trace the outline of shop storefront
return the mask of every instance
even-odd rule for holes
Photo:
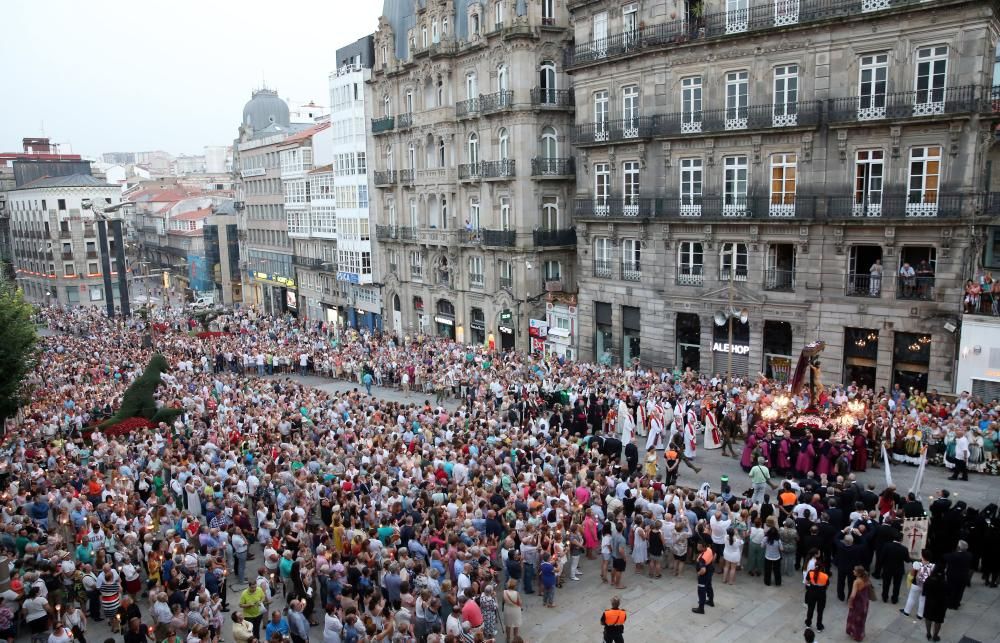
[[[679,370],[683,372],[689,368],[696,372],[700,370],[700,346],[701,338],[700,319],[697,314],[689,313],[677,313],[675,339],[677,352],[676,363]]]
[[[877,329],[846,327],[844,338],[844,351],[843,384],[848,385],[853,384],[874,388],[877,374],[877,365],[879,334]]]
[[[486,336],[485,313],[481,308],[472,308],[470,312],[470,321],[469,325],[470,331],[470,343],[481,346],[485,344]]]
[[[726,375],[731,371],[733,377],[745,377],[749,375],[750,349],[750,322],[741,322],[737,317],[730,317],[723,325],[713,324],[713,341],[712,348],[714,373]],[[730,342],[730,324],[732,328],[732,337]]]
[[[599,362],[605,364],[610,364],[613,359],[613,340],[612,317],[612,308],[610,303],[600,302],[595,302],[595,320],[594,353],[595,359]]]
[[[932,340],[930,334],[895,332],[894,337],[892,375],[892,386],[898,385],[902,390],[907,392],[911,389],[926,391],[927,386]]]
[[[640,334],[641,328],[641,315],[639,307],[626,306],[622,306],[622,330],[623,346],[622,350],[623,360],[623,364],[627,366],[637,363],[640,358],[641,350]]]
[[[962,321],[955,394],[966,391],[987,402],[1000,398],[1000,318],[982,315],[964,315]]]
[[[506,351],[514,350],[516,343],[513,313],[509,310],[505,310],[500,312],[499,319],[498,329],[500,336],[500,346],[501,350]]]
[[[782,382],[787,382],[790,377],[793,360],[793,345],[791,324],[785,321],[765,320],[763,330],[764,371],[766,377]]]
[[[434,319],[436,331],[438,336],[448,338],[453,340],[456,338],[455,329],[455,310],[453,305],[450,301],[441,299],[437,302],[435,315]]]

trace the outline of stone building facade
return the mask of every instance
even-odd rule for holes
[[[827,342],[823,365],[826,380],[950,390],[963,288],[980,258],[989,209],[983,179],[997,118],[990,90],[998,20],[990,3],[961,0],[910,1],[906,0],[641,0],[631,3],[579,0],[569,3],[575,38],[564,59],[575,90],[576,197],[573,208],[578,240],[580,357],[709,372],[785,376],[803,344],[817,338]]]
[[[575,234],[570,220],[574,170],[569,135],[575,103],[561,59],[570,40],[569,15],[563,0],[478,2],[466,0],[387,0],[375,37],[375,65],[368,89],[373,114],[369,147],[380,271],[387,329],[403,335],[429,334],[454,337],[465,342],[528,350],[529,320],[544,319],[544,293],[576,289]]]

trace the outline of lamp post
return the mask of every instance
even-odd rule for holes
[[[731,265],[729,270],[728,303],[725,311],[717,311],[714,316],[714,320],[717,326],[728,325],[727,356],[727,397],[730,393],[732,384],[734,327],[733,329],[734,318],[738,318],[741,323],[747,323],[749,318],[749,311],[745,308],[737,311],[733,305],[735,286],[735,275],[736,263],[734,254],[731,261]]]

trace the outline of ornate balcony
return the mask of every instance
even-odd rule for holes
[[[488,114],[513,107],[513,90],[506,90],[479,96],[479,108],[481,113]]]
[[[399,171],[399,180],[400,184],[407,185],[412,185],[414,181],[414,176],[415,172],[413,168],[409,169],[404,169]]]
[[[413,118],[412,113],[407,113],[401,114],[396,117],[396,127],[401,130],[410,128],[412,126]]]
[[[380,241],[395,240],[415,240],[415,233],[414,228],[389,225],[378,225],[376,228],[376,239]]]
[[[515,177],[515,160],[511,159],[505,159],[494,161],[481,161],[479,171],[481,177],[488,180],[493,179],[506,179]]]
[[[576,145],[601,145],[650,138],[655,133],[654,118],[646,116],[609,121],[576,125],[572,131],[571,142]]]
[[[531,90],[530,95],[531,105],[537,108],[556,109],[575,109],[575,94],[573,89],[556,89],[536,87]]]
[[[464,230],[460,231],[459,236],[460,242],[466,244],[494,247],[514,247],[516,244],[516,232],[512,230],[496,230],[492,229],[478,228],[479,229]]]
[[[375,186],[380,187],[395,185],[397,181],[397,172],[393,170],[388,170],[384,171],[375,171],[373,174],[373,179]]]
[[[458,178],[462,181],[478,181],[482,179],[481,170],[481,164],[477,162],[475,163],[460,164],[458,167]]]
[[[468,118],[478,116],[480,112],[480,105],[479,98],[472,98],[464,101],[457,102],[455,107],[457,118]]]
[[[988,88],[981,90],[975,86],[966,86],[903,92],[886,93],[830,99],[828,109],[828,120],[832,123],[848,123],[855,125],[859,122],[877,122],[881,121],[968,113],[979,111],[984,104],[989,104]]]
[[[822,111],[821,101],[799,101],[795,103],[781,104],[766,104],[743,107],[706,110],[695,112],[677,112],[653,117],[655,121],[652,134],[657,137],[686,137],[693,134],[748,131],[783,128],[802,127],[816,127],[819,123]]]
[[[395,128],[395,119],[391,116],[386,116],[384,117],[371,120],[371,130],[373,135],[377,135],[390,132]]]
[[[866,198],[855,196],[829,196],[827,204],[827,214],[830,219],[864,220],[869,219],[910,219],[955,218],[972,212],[981,204],[982,195],[933,192],[916,193],[870,196]]]
[[[568,246],[575,246],[577,241],[577,237],[575,228],[567,229],[545,230],[540,229],[533,232],[533,239],[535,247]]]
[[[531,163],[532,170],[531,175],[536,178],[568,178],[575,175],[575,162],[573,157],[563,158],[534,157]]]

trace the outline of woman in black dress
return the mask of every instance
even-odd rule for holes
[[[648,541],[648,551],[649,577],[658,578],[662,577],[661,568],[661,563],[664,552],[664,545],[662,535],[662,522],[658,520],[654,521],[652,529],[649,530]]]
[[[924,583],[923,588],[923,595],[925,599],[924,616],[926,628],[926,639],[932,641],[941,641],[939,634],[945,618],[948,601],[948,592],[943,565],[936,565],[934,570]]]

